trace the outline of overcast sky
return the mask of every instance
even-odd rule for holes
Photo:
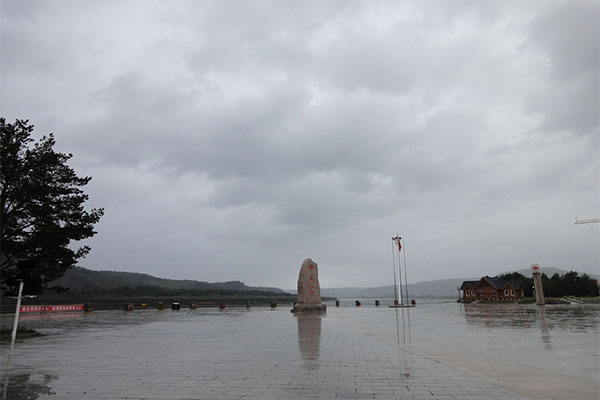
[[[9,121],[30,119],[37,137],[54,131],[58,150],[75,154],[70,163],[80,175],[91,175],[89,207],[104,207],[105,213],[91,241],[92,251],[79,265],[89,268],[144,272],[160,277],[212,281],[241,280],[248,284],[294,288],[303,258],[311,257],[319,264],[321,287],[390,285],[392,281],[392,235],[405,237],[409,281],[472,277],[529,267],[532,263],[599,274],[600,224],[574,225],[575,218],[600,217],[599,50],[599,6],[597,1],[282,1],[1,1],[1,115]]]

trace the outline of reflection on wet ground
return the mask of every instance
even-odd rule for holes
[[[550,326],[546,317],[546,311],[545,307],[538,307],[537,312],[538,321],[540,329],[541,335],[541,341],[544,345],[544,350],[552,350],[551,341]]]
[[[36,399],[43,395],[54,395],[49,386],[52,380],[57,379],[56,375],[45,374],[40,377],[40,380],[36,380],[30,373],[23,373],[21,374],[12,374],[9,381],[4,383],[2,397],[3,400],[12,399]]]
[[[493,328],[514,328],[518,329],[531,328],[538,325],[538,320],[542,315],[545,320],[548,313],[548,328],[565,330],[584,331],[598,327],[597,305],[549,305],[540,307],[531,305],[509,304],[463,304],[465,318],[468,324],[481,325]]]
[[[551,350],[551,331],[556,329],[581,331],[585,333],[588,329],[594,329],[594,317],[584,309],[561,305],[549,312],[553,315],[547,317],[546,306],[525,307],[518,304],[506,304],[502,305],[490,304],[477,305],[465,303],[463,316],[469,325],[495,329],[515,329],[519,330],[539,328],[541,341],[544,345],[544,350]],[[593,306],[587,310],[593,310]]]
[[[60,320],[77,319],[82,319],[85,314],[81,312],[56,312],[58,313],[50,312],[45,312],[41,313],[30,313],[32,314],[25,313],[21,314],[19,318],[20,322],[35,321]]]
[[[304,366],[309,369],[314,368],[318,368],[319,351],[321,334],[321,320],[324,314],[320,313],[297,313],[293,315],[296,317],[298,328],[298,343]]]
[[[567,371],[574,376],[587,376],[591,378],[598,375],[600,324],[599,305],[565,305],[527,306],[515,304],[497,305],[465,305],[463,314],[468,326],[493,332],[498,336],[506,335],[507,339],[501,341],[506,347],[506,351],[514,357],[526,357],[539,360],[538,365],[547,368],[551,363],[556,370]],[[511,340],[519,341],[511,345]]]
[[[155,398],[288,399],[304,397],[313,398],[442,398],[521,398],[525,397],[471,373],[420,356],[411,351],[411,344],[432,343],[465,355],[484,354],[518,369],[514,376],[503,378],[505,382],[513,381],[512,389],[532,394],[540,388],[530,388],[520,375],[532,368],[548,380],[581,379],[579,398],[598,398],[598,375],[600,310],[598,306],[471,305],[447,304],[421,304],[402,315],[402,310],[380,307],[330,307],[326,315],[291,315],[287,309],[183,310],[179,312],[150,310],[97,312],[76,317],[29,319],[23,323],[46,336],[17,342],[8,368],[9,349],[3,345],[1,352],[3,390],[7,399]],[[483,366],[466,359],[462,366],[456,357],[456,366],[476,369]],[[496,367],[499,374],[507,369],[498,364],[490,368],[492,378]],[[10,325],[10,316],[1,316],[2,326]]]
[[[545,306],[510,304],[457,304],[454,300],[445,303],[421,304],[410,310],[410,324],[404,327],[389,317],[389,310],[373,307],[367,312],[349,307],[335,316],[341,322],[360,329],[363,333],[372,334],[391,343],[402,343],[402,328],[412,335],[412,343],[407,343],[406,347],[414,351],[445,362],[456,367],[478,372],[493,378],[502,377],[503,381],[523,387],[533,385],[536,379],[545,386],[548,394],[559,391],[559,384],[573,389],[586,386],[593,394],[590,398],[598,399],[600,368],[600,308],[599,304],[577,305],[549,305]],[[564,398],[574,398],[572,394]]]

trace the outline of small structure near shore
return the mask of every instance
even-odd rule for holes
[[[467,302],[477,300],[519,300],[524,298],[524,281],[519,279],[500,279],[484,276],[478,281],[464,281],[459,289],[459,290],[463,291],[462,301]]]
[[[300,270],[297,289],[298,300],[291,311],[292,313],[301,312],[321,312],[326,311],[326,305],[321,303],[320,288],[318,277],[318,265],[311,258],[306,258],[303,263]]]

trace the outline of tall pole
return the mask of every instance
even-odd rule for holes
[[[396,274],[395,255],[395,244],[393,239],[392,243],[392,247],[393,265],[394,287],[394,305],[398,305],[398,292]]]
[[[11,339],[11,344],[14,344],[16,337],[18,324],[20,311],[21,302],[23,289],[24,284],[22,280],[21,280],[19,284],[19,288],[18,293],[17,302],[14,321]]]
[[[408,287],[407,278],[407,270],[406,255],[406,251],[405,240],[401,238],[402,242],[402,247],[404,250],[403,254],[404,256],[404,269],[405,281],[404,279],[405,285],[405,291],[406,301],[406,305],[409,305]]]
[[[403,299],[402,278],[402,273],[400,247],[400,243],[401,237],[397,236],[396,235],[395,242],[398,246],[398,254],[399,252],[398,259],[398,272],[399,278],[400,298],[400,304],[403,304],[404,300]]]

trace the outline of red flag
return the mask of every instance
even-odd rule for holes
[[[400,239],[398,239],[398,246],[400,252],[402,249],[402,247]]]

